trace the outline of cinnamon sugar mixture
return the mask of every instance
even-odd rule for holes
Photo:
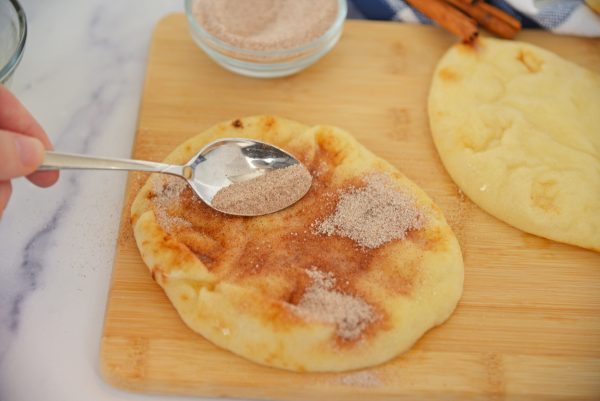
[[[376,372],[372,371],[364,370],[366,371],[360,371],[344,374],[335,380],[334,383],[337,383],[349,386],[368,387],[374,387],[378,386],[382,384],[380,378]]]
[[[261,176],[250,180],[231,184],[217,192],[212,201],[212,205],[219,210],[228,213],[240,215],[261,215],[275,212],[291,205],[304,196],[311,186],[312,176],[303,164],[299,163],[288,167],[272,170]]]
[[[316,234],[330,235],[338,235],[350,238],[364,248],[376,248],[390,241],[404,238],[409,230],[417,230],[424,226],[425,218],[411,197],[391,187],[391,179],[385,174],[378,173],[369,175],[364,178],[366,186],[358,188],[351,188],[340,192],[335,211],[322,221],[314,223],[313,228]]]
[[[341,339],[350,341],[358,339],[368,324],[376,320],[375,310],[362,299],[338,291],[334,289],[336,278],[331,272],[327,273],[313,267],[305,271],[312,281],[311,285],[307,288],[299,303],[293,309],[296,314],[303,319],[328,323],[336,325],[336,333]]]
[[[188,185],[183,179],[172,176],[159,176],[154,179],[153,184],[153,190],[155,195],[152,199],[154,206],[154,212],[158,223],[166,232],[172,232],[178,228],[191,227],[190,222],[178,216],[174,216],[169,213],[169,209],[178,204],[182,192]]]
[[[332,25],[337,17],[338,9],[338,0],[195,0],[193,7],[193,15],[202,28],[212,35],[226,43],[244,49],[266,51],[291,49],[309,43],[324,34]]]

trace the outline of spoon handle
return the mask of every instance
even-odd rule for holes
[[[44,157],[43,163],[38,168],[39,171],[45,170],[68,169],[85,169],[108,170],[122,170],[167,173],[182,176],[184,176],[184,170],[185,166],[173,165],[155,162],[129,159],[98,157],[76,154],[63,153],[51,151],[46,151]]]

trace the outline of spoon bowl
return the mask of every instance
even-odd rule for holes
[[[227,210],[218,209],[213,204],[214,197],[221,190],[233,184],[249,181],[263,176],[269,172],[300,164],[298,160],[285,151],[273,145],[260,141],[241,138],[227,138],[214,141],[206,145],[184,165],[174,165],[140,160],[94,157],[90,156],[46,151],[43,163],[38,170],[75,169],[124,170],[173,174],[184,178],[199,198],[209,206],[221,212],[234,215],[253,216],[263,215],[267,213],[238,213]],[[271,213],[289,206],[301,199],[308,190],[309,185],[305,191],[276,210],[268,211]]]
[[[184,168],[184,177],[195,192],[205,203],[218,210],[231,214],[237,214],[218,209],[211,202],[218,191],[232,184],[251,180],[259,177],[273,170],[292,166],[300,162],[292,156],[279,148],[263,142],[239,138],[228,138],[215,141],[208,144],[197,153],[186,165],[189,169]]]

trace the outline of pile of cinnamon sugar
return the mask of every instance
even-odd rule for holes
[[[311,284],[306,290],[300,301],[293,309],[296,315],[306,320],[335,324],[336,328],[336,335],[343,340],[351,341],[359,338],[366,327],[377,319],[375,312],[372,307],[360,298],[343,293],[335,289],[336,279],[332,272],[324,272],[313,266],[305,272],[311,280]]]
[[[374,173],[364,177],[365,187],[354,187],[340,191],[335,211],[322,221],[318,221],[313,224],[313,229],[316,234],[329,235],[337,235],[353,239],[360,247],[372,249],[376,248],[392,240],[403,239],[408,231],[422,228],[425,223],[425,217],[417,207],[414,200],[408,195],[393,188],[391,179],[388,175],[381,173]]]
[[[268,171],[263,175],[250,180],[234,183],[218,191],[212,200],[212,205],[217,209],[227,213],[249,216],[266,214],[275,212],[290,206],[304,196],[311,186],[312,176],[303,164],[298,163],[291,166]]]

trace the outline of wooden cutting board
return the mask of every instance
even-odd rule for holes
[[[361,372],[338,374],[300,374],[259,366],[213,346],[185,326],[141,260],[132,236],[129,218],[129,203],[146,176],[132,173],[128,184],[101,347],[101,369],[108,383],[131,391],[260,399],[303,400],[505,400],[600,399],[600,254],[526,234],[493,218],[464,197],[446,174],[433,146],[427,122],[426,99],[433,67],[455,38],[436,28],[392,23],[349,21],[339,44],[328,56],[297,76],[273,80],[249,79],[223,70],[205,56],[190,39],[184,15],[170,15],[158,24],[152,41],[133,157],[160,161],[181,142],[220,121],[254,114],[275,114],[309,124],[331,124],[345,128],[374,153],[390,161],[423,188],[442,207],[462,246],[466,270],[464,294],[454,315],[445,324],[428,332],[409,352],[384,365]],[[600,40],[556,36],[542,32],[522,32],[519,38],[542,46],[600,73]]]

